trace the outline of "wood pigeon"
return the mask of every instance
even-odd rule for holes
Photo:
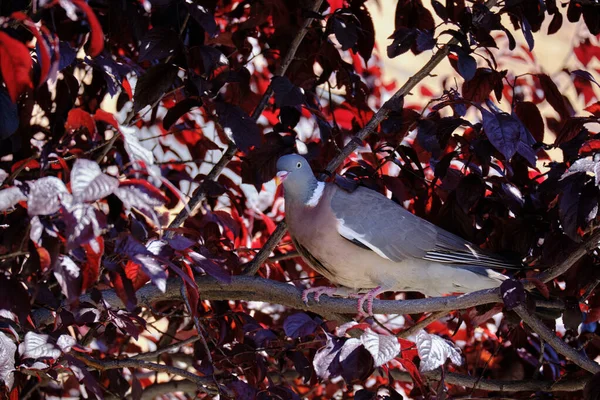
[[[451,293],[463,293],[497,287],[508,277],[493,269],[516,268],[516,264],[484,251],[473,244],[418,217],[378,192],[360,186],[351,193],[334,184],[318,181],[305,158],[295,153],[280,158],[277,163],[277,178],[284,187],[285,209],[288,230],[300,255],[314,269],[339,287],[317,287],[306,289],[303,293],[303,300],[307,302],[309,293],[313,293],[317,302],[322,294],[358,297],[358,313],[364,315],[363,307],[366,300],[368,315],[372,315],[372,300],[381,293],[388,291],[417,291],[429,296],[438,296]]]

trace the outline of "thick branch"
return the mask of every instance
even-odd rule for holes
[[[210,394],[216,394],[220,391],[231,395],[228,388],[221,386],[217,387],[213,379],[208,377],[202,377],[185,370],[178,368],[161,364],[158,364],[140,360],[130,359],[109,360],[109,361],[95,359],[85,355],[77,353],[72,353],[72,355],[90,367],[100,371],[122,368],[137,368],[150,370],[169,374],[182,377],[196,385],[197,389]]]
[[[254,276],[233,276],[230,283],[222,283],[209,276],[203,276],[195,278],[202,300],[226,300],[259,301],[282,305],[301,310],[311,311],[329,319],[344,321],[348,319],[344,314],[351,316],[356,315],[356,300],[323,296],[318,304],[311,299],[307,305],[303,302],[301,296],[301,290],[292,285]],[[478,305],[501,302],[499,289],[489,289],[458,296],[439,297],[411,300],[374,300],[373,309],[375,314],[409,314],[444,311],[449,311],[473,307]],[[168,281],[166,291],[162,292],[153,285],[149,284],[141,288],[136,294],[139,305],[148,306],[161,301],[181,301],[181,281],[176,278]],[[41,325],[46,325],[54,322],[55,316],[49,310],[39,309],[34,312],[33,317],[36,324]],[[102,290],[103,297],[111,307],[120,308],[125,306],[113,290]],[[80,301],[94,303],[89,295],[82,295]]]
[[[600,365],[589,359],[586,355],[579,352],[565,343],[564,341],[559,338],[539,319],[534,315],[528,312],[526,308],[522,305],[518,305],[514,310],[529,327],[535,332],[556,351],[582,368],[594,374],[600,372]]]
[[[587,382],[587,379],[576,379],[560,381],[525,380],[515,381],[493,380],[481,379],[456,373],[448,373],[447,371],[444,375],[444,381],[449,384],[490,391],[507,392],[532,391],[555,392],[572,392],[582,390]],[[396,370],[389,370],[392,377],[399,381],[412,382],[412,379],[407,372]],[[441,372],[438,370],[422,374],[429,379],[437,381],[441,380]]]
[[[221,157],[219,161],[211,170],[204,180],[194,192],[188,204],[189,209],[193,212],[198,205],[204,200],[206,195],[208,182],[216,181],[219,176],[225,167],[233,158],[237,150],[235,143],[229,143],[228,147]],[[314,18],[307,17],[296,36],[293,40],[284,59],[283,59],[274,76],[283,76],[294,59],[297,50]],[[272,85],[270,84],[251,116],[254,121],[258,120],[267,105],[269,100],[273,93]],[[179,228],[190,215],[184,207],[168,227],[170,228]],[[316,0],[313,7],[312,12],[318,13],[324,0]],[[165,236],[170,239],[174,234],[174,229],[166,232]]]

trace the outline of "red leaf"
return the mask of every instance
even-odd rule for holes
[[[401,357],[397,357],[396,360],[399,361],[406,370],[410,375],[414,383],[420,388],[423,393],[425,393],[424,387],[423,380],[419,371],[415,364],[411,360]]]
[[[113,127],[118,128],[119,126],[118,122],[116,120],[113,115],[101,109],[98,109],[94,115],[94,119],[97,121],[101,121],[113,126]]]
[[[189,284],[187,280],[184,280],[185,289],[187,297],[191,310],[189,310],[192,315],[192,317],[196,317],[198,308],[199,300],[199,295],[197,286]],[[189,264],[184,264],[183,267],[186,274],[193,279],[194,278],[192,269]]]
[[[276,225],[271,218],[264,214],[261,215],[261,216],[267,228],[267,231],[270,236],[275,230],[276,228]]]
[[[124,269],[126,274],[127,278],[131,280],[133,286],[135,291],[136,291],[140,288],[146,283],[150,280],[146,273],[142,269],[140,265],[130,260],[126,264]]]
[[[89,5],[83,0],[70,0],[77,6],[86,14],[90,28],[90,36],[89,55],[92,57],[99,55],[102,51],[104,47],[104,36],[102,28],[95,14]]]
[[[544,122],[539,110],[535,104],[531,102],[518,102],[515,107],[515,112],[520,121],[522,122],[532,135],[538,142],[543,142],[544,134]]]
[[[141,179],[131,179],[120,182],[120,186],[132,186],[137,188],[141,190],[151,196],[157,199],[160,199],[163,203],[167,203],[169,200],[162,191],[154,186],[148,181]]]
[[[30,77],[30,73],[33,63],[28,49],[24,44],[3,32],[0,32],[0,70],[12,101],[16,103],[19,96],[22,93],[28,88],[33,88]]]
[[[553,81],[548,75],[544,74],[537,74],[541,86],[545,94],[546,98],[548,102],[559,114],[563,120],[569,117],[570,114],[565,101],[562,94],[559,90],[556,85]]]
[[[506,71],[499,72],[484,68],[478,68],[475,73],[475,76],[470,80],[463,83],[462,89],[463,97],[467,100],[475,102],[483,102],[488,99],[492,91],[499,85],[502,87],[502,78],[506,75]]]
[[[600,117],[600,102],[597,102],[585,108],[585,111],[587,111],[594,115],[596,117]]]
[[[40,266],[43,272],[44,271],[45,271],[50,267],[51,263],[51,257],[49,253],[46,249],[42,247],[39,247],[36,249],[39,257],[40,262]]]
[[[598,152],[599,149],[600,151],[600,139],[594,139],[588,141],[583,144],[579,150],[579,154],[582,155],[587,155],[592,154]]]
[[[74,108],[69,111],[68,116],[66,123],[66,128],[70,130],[76,130],[80,128],[85,127],[89,133],[94,133],[96,130],[96,126],[94,120],[90,114],[80,108]]]
[[[567,142],[574,138],[579,134],[585,123],[595,122],[595,119],[591,118],[578,117],[574,117],[567,120],[562,126],[555,140],[554,146],[558,146],[563,143]]]
[[[31,32],[36,38],[39,46],[41,58],[39,62],[40,64],[40,76],[38,86],[45,82],[51,67],[51,53],[49,49],[46,41],[44,37],[41,33],[37,28],[34,22],[25,14],[21,12],[14,12],[11,17],[22,22]]]
[[[597,321],[600,320],[600,307],[597,307],[590,309],[585,318],[585,323],[592,323]]]
[[[94,285],[98,278],[100,269],[101,259],[104,252],[104,239],[100,236],[94,239],[98,245],[98,251],[96,252],[91,244],[88,243],[82,246],[84,248],[86,256],[86,262],[82,266],[82,293]]]

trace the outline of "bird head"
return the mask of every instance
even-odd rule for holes
[[[287,197],[291,196],[296,199],[302,201],[310,197],[318,183],[308,162],[304,157],[296,154],[291,154],[280,157],[276,166],[278,171],[277,176],[278,184],[282,183]]]

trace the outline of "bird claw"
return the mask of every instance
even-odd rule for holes
[[[308,304],[308,298],[309,294],[314,293],[314,298],[315,302],[319,303],[321,295],[325,294],[331,297],[336,294],[338,289],[334,287],[327,287],[317,286],[319,287],[314,287],[306,289],[302,292],[302,299],[305,304]]]
[[[379,286],[372,289],[363,295],[357,295],[358,300],[357,309],[358,315],[361,317],[368,317],[373,315],[373,300],[380,294],[385,291]],[[367,303],[367,313],[364,312],[364,306],[365,300]]]

